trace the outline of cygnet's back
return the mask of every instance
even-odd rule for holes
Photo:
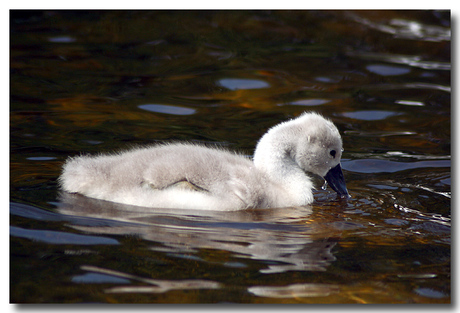
[[[305,171],[316,172],[311,168],[303,168],[315,163],[309,161],[304,164],[304,159],[313,158],[306,150],[309,144],[316,154],[317,144],[311,144],[312,138],[306,147],[295,147],[300,144],[297,132],[291,133],[289,129],[296,126],[296,121],[309,114],[305,114],[297,119],[283,123],[273,128],[259,142],[255,157],[264,161],[254,163],[249,158],[221,149],[213,149],[198,145],[178,143],[139,148],[117,154],[93,156],[82,156],[70,158],[64,166],[60,181],[63,190],[99,199],[128,204],[156,208],[172,208],[218,210],[237,210],[251,208],[283,207],[309,204],[313,201],[312,184]],[[323,168],[340,166],[341,147],[341,139],[334,125],[318,115],[309,113],[315,120],[333,126],[332,133],[337,136],[340,147],[333,147],[337,152],[335,161]],[[296,155],[295,151],[299,151],[302,155]],[[343,187],[345,183],[342,175]],[[343,190],[336,191],[340,194]],[[319,138],[316,143],[321,142]]]

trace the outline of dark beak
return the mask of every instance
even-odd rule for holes
[[[339,196],[343,198],[348,198],[350,197],[347,190],[345,181],[340,163],[338,165],[333,168],[331,168],[325,176],[324,178],[334,191],[336,191]]]

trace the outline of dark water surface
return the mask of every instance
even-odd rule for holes
[[[10,196],[10,301],[17,303],[403,303],[450,303],[451,297],[451,153],[450,12],[429,11],[110,11],[11,11]],[[83,153],[98,153],[169,140],[215,143],[252,155],[256,142],[267,128],[307,111],[316,111],[333,120],[342,134],[345,148],[342,165],[352,199],[341,201],[330,188],[322,191],[323,180],[316,180],[315,203],[306,207],[225,213],[219,212],[145,210],[58,192],[57,178],[65,158]]]

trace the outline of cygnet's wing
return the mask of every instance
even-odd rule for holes
[[[177,189],[193,191],[200,192],[209,192],[209,190],[207,190],[193,183],[188,181],[184,178],[185,179],[175,182],[174,182],[161,188],[156,186],[153,184],[146,181],[142,182],[143,187],[152,188],[150,189],[159,190],[170,190]]]
[[[139,155],[144,159],[143,178],[142,183],[143,187],[147,186],[152,189],[158,190],[175,189],[184,189],[192,191],[205,192],[212,190],[228,181],[228,177],[232,163],[227,161],[229,157],[235,157],[231,153],[216,149],[211,149],[202,146],[187,144],[174,144],[172,145],[166,145],[140,151]],[[147,154],[142,157],[142,153]]]
[[[147,168],[144,172],[142,186],[154,192],[174,196],[173,201],[179,201],[178,198],[187,196],[188,200],[193,198],[192,193],[196,193],[201,202],[211,200],[219,203],[219,207],[256,207],[265,200],[265,190],[267,184],[256,170],[251,160],[243,156],[220,149],[212,149],[201,146],[181,144],[168,145],[154,151],[155,155],[150,157],[150,161]]]

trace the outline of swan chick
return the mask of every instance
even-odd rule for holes
[[[342,152],[342,140],[338,130],[332,122],[315,113],[305,113],[294,119],[283,122],[271,128],[259,141],[256,147],[253,160],[242,155],[219,148],[210,148],[200,145],[185,143],[171,143],[132,149],[124,152],[104,155],[71,157],[65,163],[59,181],[61,188],[66,192],[77,193],[93,198],[132,205],[154,208],[188,209],[229,211],[256,208],[286,207],[307,205],[313,202],[313,183],[307,172],[322,176],[340,197],[349,197],[340,163]]]

